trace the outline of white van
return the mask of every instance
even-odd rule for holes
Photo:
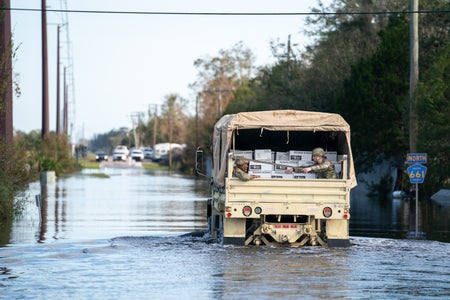
[[[163,159],[169,155],[169,151],[175,149],[182,149],[183,147],[182,145],[175,143],[161,143],[154,145],[153,149],[152,160],[155,161],[159,161]]]

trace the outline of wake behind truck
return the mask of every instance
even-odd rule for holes
[[[297,246],[318,245],[333,247],[349,247],[350,190],[357,185],[354,168],[350,140],[350,126],[339,114],[290,110],[275,110],[273,111],[245,112],[224,116],[215,124],[212,142],[212,160],[211,197],[208,201],[208,225],[211,236],[224,244],[247,245],[270,245],[285,244]],[[317,179],[313,173],[287,173],[286,168],[313,164],[311,150],[317,147],[325,149],[327,159],[333,162],[337,173],[337,179]],[[249,162],[249,173],[259,175],[259,178],[243,181],[233,176],[233,168],[237,157],[245,157]],[[197,158],[202,157],[199,151]]]

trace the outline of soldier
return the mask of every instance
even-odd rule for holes
[[[243,157],[237,157],[235,162],[235,166],[233,171],[233,175],[237,177],[241,180],[243,181],[247,181],[256,178],[260,178],[260,175],[248,174],[249,162],[248,160]]]
[[[289,167],[286,172],[291,173],[294,171],[296,172],[307,173],[312,172],[317,173],[317,178],[334,179],[336,178],[336,172],[333,164],[323,156],[325,156],[325,151],[321,148],[315,148],[312,152],[312,158],[315,163],[314,165],[306,167],[299,167],[294,169]]]

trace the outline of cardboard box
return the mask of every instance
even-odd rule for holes
[[[275,163],[274,170],[277,171],[285,171],[288,166],[292,167],[296,167],[299,165],[299,161],[285,160],[276,160]],[[278,164],[280,165],[277,165]]]
[[[255,149],[254,152],[254,158],[255,160],[272,161],[272,151],[269,149]]]
[[[289,160],[289,152],[276,152],[275,159],[275,160],[282,161],[280,160],[287,161]]]
[[[289,151],[289,160],[306,161],[312,161],[312,152],[310,151],[306,151],[293,150]]]
[[[301,167],[307,167],[311,166],[315,164],[313,161],[298,161],[298,166]]]
[[[337,160],[337,152],[335,151],[330,151],[325,153],[325,158],[333,162],[336,162]]]
[[[342,169],[342,164],[340,163],[334,163],[334,165],[336,173],[339,173],[337,174],[341,173]]]
[[[294,179],[316,179],[316,174],[314,173],[294,173],[293,176]]]
[[[275,172],[276,171],[272,172],[271,178],[274,179],[292,179],[294,178],[294,174],[293,173],[289,174],[287,173]]]
[[[272,171],[249,171],[249,174],[253,175],[257,175],[261,177],[259,178],[266,179],[270,179],[271,177]]]
[[[273,170],[273,166],[272,164],[268,164],[259,162],[250,161],[249,166],[249,171],[258,172],[269,171],[269,172]]]
[[[253,159],[253,151],[251,150],[235,150],[234,152],[234,156],[237,157],[242,156],[240,157],[244,157],[248,159]],[[233,150],[230,151],[233,153]]]

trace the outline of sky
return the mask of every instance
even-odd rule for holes
[[[287,42],[288,35],[299,50],[312,42],[304,33],[305,16],[228,16],[123,14],[61,13],[48,11],[47,18],[49,97],[49,124],[51,132],[56,130],[56,120],[57,26],[66,20],[68,25],[62,27],[60,38],[61,110],[62,108],[63,70],[66,66],[69,89],[69,130],[72,140],[89,139],[96,134],[102,134],[123,127],[132,128],[132,115],[139,113],[147,114],[147,110],[163,103],[168,94],[177,94],[194,102],[195,92],[188,86],[197,80],[197,70],[194,66],[194,61],[199,58],[218,55],[220,50],[230,49],[240,41],[254,53],[257,66],[271,65],[274,61],[270,45],[271,41]],[[42,70],[41,13],[37,11],[12,11],[11,15],[11,24],[14,44],[17,49],[13,65],[13,71],[21,91],[20,96],[15,95],[13,102],[13,129],[28,132],[42,129]],[[202,0],[47,0],[47,8],[58,10],[66,7],[70,10],[103,11],[178,12],[309,12],[311,8],[317,6],[316,0],[230,0],[224,1]],[[41,9],[41,0],[11,0],[11,8],[24,8]]]

